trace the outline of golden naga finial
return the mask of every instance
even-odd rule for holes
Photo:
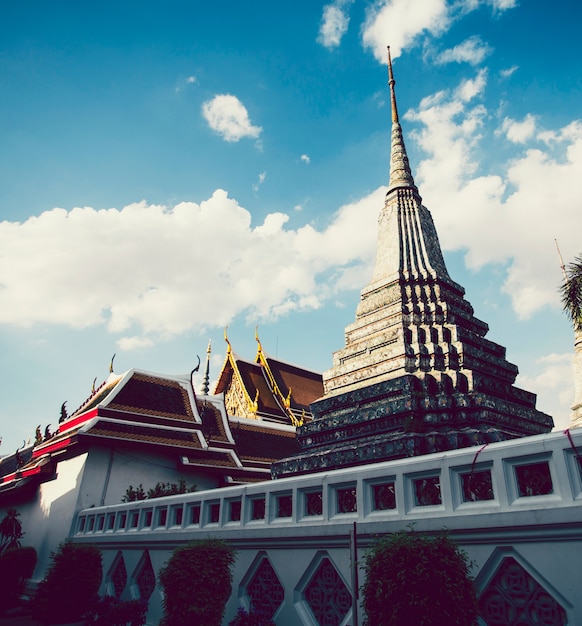
[[[261,341],[260,341],[258,333],[258,324],[255,329],[255,338],[257,342],[257,355],[255,359],[255,362],[260,363],[264,365],[266,361],[262,347]]]
[[[287,397],[284,400],[284,404],[286,408],[289,408],[291,405],[291,401],[292,389],[290,386]]]
[[[113,373],[113,366],[114,360],[116,356],[116,354],[115,352],[111,359],[109,367],[109,373]]]
[[[92,384],[91,394],[95,394],[96,390],[96,383],[97,377],[95,377]]]
[[[258,410],[258,404],[259,394],[259,390],[257,389],[256,391],[255,398],[250,408],[252,413],[256,414]]]
[[[227,344],[227,354],[230,354],[232,351],[231,345],[227,335],[228,325],[224,327],[224,337],[225,341]]]

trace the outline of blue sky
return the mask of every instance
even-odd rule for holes
[[[216,378],[225,355],[223,330],[226,325],[234,351],[252,360],[255,325],[267,353],[321,372],[331,366],[331,353],[344,345],[344,327],[353,320],[360,290],[370,278],[375,251],[376,222],[388,179],[390,117],[386,79],[386,44],[391,45],[400,115],[415,180],[434,219],[451,277],[464,286],[477,315],[490,325],[489,338],[506,346],[509,360],[520,367],[519,385],[538,394],[538,408],[553,415],[558,428],[566,428],[573,399],[572,331],[559,303],[560,270],[555,239],[567,263],[581,252],[582,102],[579,38],[582,8],[575,2],[548,3],[537,0],[438,0],[246,2],[136,1],[3,3],[0,11],[0,405],[1,454],[10,452],[34,435],[36,425],[56,427],[63,400],[72,412],[89,394],[94,379],[105,381],[113,353],[117,373],[133,367],[169,374],[189,372],[213,339],[211,377]]]

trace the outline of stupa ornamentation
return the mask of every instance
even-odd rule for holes
[[[465,290],[450,278],[430,212],[423,204],[411,172],[397,109],[392,63],[388,50],[388,68],[392,118],[390,176],[385,202],[379,217],[376,261],[371,281],[362,291],[354,322],[345,328],[345,347],[334,353],[332,368],[323,374],[324,396],[310,405],[314,419],[297,430],[302,452],[291,458],[276,462],[271,469],[275,477],[332,469],[476,445],[547,432],[553,427],[553,418],[535,409],[536,395],[513,386],[519,369],[506,360],[504,347],[485,338],[489,326],[474,316],[473,308],[464,297]]]

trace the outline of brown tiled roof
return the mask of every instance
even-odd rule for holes
[[[168,379],[140,373],[134,373],[131,378],[127,381],[108,405],[111,408],[115,408],[124,411],[160,415],[190,422],[194,422],[194,417],[187,391],[178,381]]]
[[[172,429],[158,428],[154,428],[137,424],[100,420],[87,431],[83,434],[89,435],[128,440],[146,443],[176,446],[188,448],[202,448],[198,436],[193,432],[188,432]]]
[[[269,463],[290,456],[300,451],[300,447],[297,441],[294,431],[288,432],[260,426],[250,420],[248,424],[241,421],[231,424],[231,431],[236,443],[236,450],[241,460],[263,461]]]
[[[209,441],[214,441],[229,442],[228,437],[224,425],[221,412],[216,406],[209,402],[205,402],[197,398],[197,407],[202,423],[202,432],[205,438]]]
[[[237,364],[246,388],[250,397],[254,400],[257,390],[259,391],[258,404],[258,413],[270,415],[288,420],[286,413],[277,401],[270,388],[264,375],[262,365],[241,360],[237,360]]]
[[[268,364],[280,390],[286,396],[291,388],[291,408],[308,411],[311,403],[323,396],[323,382],[321,374],[303,369],[293,365],[268,357],[267,360]]]
[[[231,454],[215,451],[201,450],[196,453],[192,452],[188,452],[187,457],[189,463],[196,465],[214,466],[218,467],[223,466],[236,468],[237,464]]]
[[[69,417],[85,412],[95,407],[106,398],[122,379],[120,376],[119,378],[108,383],[107,381],[101,384],[93,394],[81,404],[79,408],[74,411]]]
[[[21,465],[17,465],[17,457],[16,453],[4,457],[0,459],[0,478],[8,475],[14,473],[17,469],[21,469],[27,465],[32,459],[32,446],[18,451],[20,458]]]

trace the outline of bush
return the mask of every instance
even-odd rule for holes
[[[33,617],[45,624],[52,624],[79,621],[89,606],[95,602],[102,579],[102,559],[100,550],[95,546],[88,544],[76,544],[66,541],[61,543],[55,553],[51,553],[51,563],[43,580],[40,584],[31,605]]]
[[[367,626],[413,624],[428,626],[475,626],[478,612],[476,594],[470,574],[471,565],[465,553],[461,550],[445,535],[430,537],[412,532],[401,532],[378,540],[364,556],[364,566],[366,579],[361,589]]]
[[[193,484],[189,487],[186,486],[185,479],[181,478],[178,483],[165,482],[167,483],[158,482],[153,488],[148,489],[147,494],[141,484],[135,489],[131,484],[120,501],[127,502],[139,501],[173,495],[196,492],[197,485]]]
[[[20,540],[23,536],[21,521],[19,520],[20,514],[16,509],[9,509],[0,523],[0,553],[10,549],[20,547]]]
[[[159,579],[164,591],[164,617],[161,623],[164,626],[190,626],[194,624],[208,626],[221,626],[225,606],[230,596],[232,584],[232,566],[234,562],[234,551],[225,542],[214,539],[193,541],[185,546],[175,550],[167,564],[160,570]]]
[[[146,620],[147,607],[147,603],[142,600],[136,600],[122,601],[112,596],[105,596],[97,599],[89,611],[84,614],[85,624],[88,626],[143,626]]]
[[[5,551],[0,557],[0,609],[3,610],[16,606],[23,592],[27,580],[31,578],[37,561],[37,555],[36,550],[32,547],[17,547]]]
[[[238,611],[234,619],[229,622],[229,626],[275,626],[275,622],[267,616],[265,616],[261,611],[256,611],[251,608],[248,613],[242,606]]]

